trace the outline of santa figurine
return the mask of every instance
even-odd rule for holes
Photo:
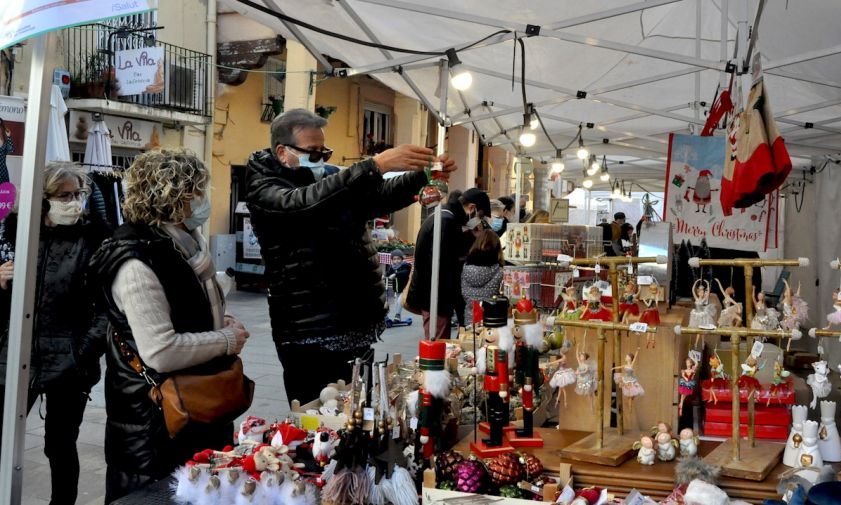
[[[540,322],[537,310],[529,299],[523,298],[518,302],[513,310],[515,346],[515,364],[516,370],[515,377],[523,404],[523,428],[515,433],[520,437],[533,438],[533,424],[534,398],[536,393],[543,384],[543,375],[539,367],[539,359],[540,349],[543,343],[543,326]]]
[[[491,361],[487,359],[487,347],[493,345],[506,352],[509,368],[514,366],[514,338],[512,329],[508,324],[508,315],[509,303],[507,298],[503,296],[495,296],[488,300],[482,302],[483,328],[480,335],[483,341],[483,346],[477,350],[476,363],[478,373],[484,376]]]
[[[418,392],[418,443],[422,447],[421,452],[423,459],[429,461],[436,450],[436,445],[441,442],[441,424],[444,407],[444,402],[450,392],[450,374],[445,368],[446,343],[439,341],[420,340],[419,345],[419,367],[423,376],[421,381],[422,387]]]

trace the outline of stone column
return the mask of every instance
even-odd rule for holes
[[[289,38],[286,42],[286,67],[287,73],[285,83],[284,111],[299,108],[304,108],[314,112],[315,106],[315,73],[317,69],[317,62],[304,46],[296,41]]]

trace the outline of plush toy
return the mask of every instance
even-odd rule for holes
[[[277,472],[281,470],[281,462],[277,454],[285,454],[289,449],[285,447],[276,449],[270,445],[264,444],[256,448],[253,453],[242,460],[242,468],[253,478],[260,481],[260,475],[265,471]]]
[[[699,439],[690,428],[685,428],[679,432],[679,448],[681,457],[692,457],[696,456],[698,451]]]
[[[265,419],[254,416],[248,416],[240,425],[240,429],[238,435],[238,443],[241,444],[249,442],[260,444],[264,442],[265,433],[270,429]]]
[[[650,436],[642,436],[639,441],[634,443],[633,448],[634,450],[638,450],[637,459],[638,462],[643,465],[654,465],[656,453],[654,449],[654,443]]]
[[[335,453],[335,448],[339,441],[339,437],[334,431],[326,429],[319,429],[315,437],[312,450],[315,461],[322,467],[326,466],[330,459]]]
[[[286,445],[290,450],[294,450],[305,441],[308,435],[307,431],[299,428],[290,422],[271,424],[271,431],[272,433],[270,445],[275,448],[279,448]]]

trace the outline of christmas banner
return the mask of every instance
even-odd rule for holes
[[[670,139],[666,178],[664,220],[673,224],[673,240],[677,245],[686,240],[698,245],[705,238],[709,247],[714,247],[750,251],[764,251],[769,247],[776,247],[776,232],[770,225],[776,225],[777,199],[776,194],[750,207],[743,209],[735,209],[732,215],[725,217],[720,202],[721,183],[726,152],[725,137],[700,136],[672,134]]]

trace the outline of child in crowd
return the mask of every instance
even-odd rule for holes
[[[399,249],[394,249],[391,254],[391,264],[386,266],[386,275],[393,290],[394,295],[396,299],[396,311],[393,319],[397,321],[402,321],[402,307],[401,294],[408,282],[411,271],[411,265],[405,261],[405,254]]]

